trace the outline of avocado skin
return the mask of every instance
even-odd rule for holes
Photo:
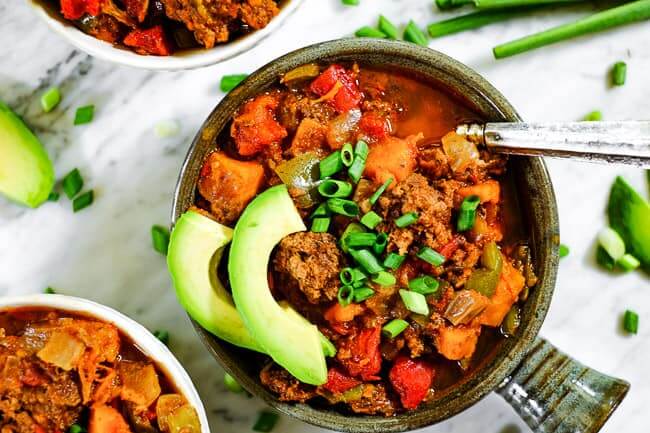
[[[277,363],[302,382],[314,385],[324,384],[327,380],[327,368],[320,334],[317,327],[298,315],[289,314],[274,299],[269,288],[267,275],[270,258],[273,249],[281,239],[290,234],[306,230],[304,223],[298,213],[285,185],[280,185],[268,189],[257,196],[246,208],[236,224],[229,256],[228,271],[235,305],[252,336]]]
[[[644,269],[650,270],[650,206],[646,200],[631,186],[620,176],[616,178],[611,188],[608,207],[608,213],[610,225],[623,239],[625,243],[627,252],[633,255],[641,262]]]
[[[171,235],[167,259],[168,267],[179,302],[193,319],[212,334],[234,345],[262,352],[262,348],[252,337],[244,325],[230,295],[216,276],[216,269],[222,256],[224,247],[229,243],[232,237],[232,229],[194,211],[186,211],[178,220]]]
[[[37,137],[33,134],[20,118],[4,103],[0,101],[0,161],[0,192],[15,202],[34,208],[46,201],[53,187],[55,179],[53,166],[44,148]]]

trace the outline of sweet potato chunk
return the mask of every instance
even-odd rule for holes
[[[490,301],[487,307],[476,319],[477,323],[484,325],[495,327],[500,326],[503,320],[510,309],[517,299],[525,284],[525,280],[521,272],[514,267],[506,257],[503,257],[503,266],[501,275],[494,294],[489,300]]]
[[[88,430],[89,433],[131,433],[131,429],[122,416],[117,410],[110,406],[96,404],[91,407]]]
[[[463,325],[461,326],[444,326],[440,328],[434,340],[434,344],[440,354],[450,360],[459,360],[473,356],[481,330],[480,326],[476,325],[470,326]]]
[[[243,156],[252,156],[259,152],[265,147],[269,145],[280,141],[287,136],[287,132],[285,128],[278,123],[275,117],[275,110],[277,109],[279,102],[278,96],[273,94],[263,94],[250,101],[245,104],[239,114],[234,119],[231,128],[231,135],[237,146],[239,154]]]
[[[367,160],[364,174],[378,184],[381,184],[392,177],[397,181],[401,181],[407,178],[413,171],[417,164],[416,160],[417,150],[416,143],[422,138],[422,134],[412,135],[404,139],[393,137],[388,137],[371,147]]]
[[[497,180],[488,180],[482,183],[470,186],[459,188],[457,192],[461,200],[468,196],[475,195],[479,197],[481,203],[487,203],[487,202],[496,204],[499,202],[500,194],[500,186]]]
[[[148,407],[157,399],[161,392],[158,376],[153,365],[149,363],[122,361],[118,366],[119,375],[122,386],[120,396],[123,400],[132,402],[138,407],[144,408]]]
[[[241,161],[230,158],[222,152],[216,151],[209,155],[202,167],[198,184],[198,188],[201,195],[210,202],[212,215],[222,224],[229,224],[237,219],[245,207],[257,193],[264,179],[264,169],[260,163]]]

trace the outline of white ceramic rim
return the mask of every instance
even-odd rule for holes
[[[130,338],[142,351],[146,355],[155,361],[170,377],[174,384],[196,410],[200,419],[202,433],[211,433],[205,410],[201,400],[189,376],[170,350],[143,326],[119,312],[103,305],[84,299],[70,296],[54,294],[37,294],[33,295],[0,297],[0,310],[24,307],[47,307],[72,312],[82,313],[89,316],[115,325],[119,330]]]
[[[299,6],[303,0],[288,0],[282,7],[279,14],[264,28],[253,32],[240,39],[210,49],[196,50],[178,55],[166,56],[150,56],[140,55],[128,50],[116,47],[109,43],[95,38],[84,33],[73,25],[51,17],[45,7],[33,0],[29,0],[28,3],[40,18],[53,30],[74,46],[90,55],[100,59],[124,65],[151,70],[171,70],[193,69],[218,63],[231,58],[254,47],[280,26]]]

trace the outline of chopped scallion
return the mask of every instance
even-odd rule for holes
[[[354,201],[337,198],[330,198],[327,202],[327,206],[330,211],[334,213],[346,216],[351,217],[358,215],[359,211],[359,207]]]
[[[342,269],[339,275],[340,280],[343,285],[351,285],[353,281],[352,270],[353,269],[349,267],[345,267],[347,268]]]
[[[77,212],[89,206],[93,203],[94,199],[94,190],[89,190],[76,197],[72,202],[73,212]]]
[[[382,327],[382,333],[387,337],[392,339],[396,337],[404,331],[408,326],[408,322],[402,319],[394,319]]]
[[[559,257],[562,258],[568,256],[570,251],[569,247],[564,244],[560,244],[559,247]]]
[[[381,224],[382,219],[376,212],[372,211],[371,211],[367,213],[360,219],[361,224],[362,224],[370,229],[374,229],[380,222]]]
[[[379,271],[372,279],[372,281],[381,286],[391,286],[395,284],[396,280],[395,276],[385,271]]]
[[[398,39],[398,30],[396,26],[389,20],[383,15],[380,15],[378,21],[378,29],[386,35],[390,39]]]
[[[373,194],[370,198],[369,201],[372,205],[374,205],[383,193],[393,181],[394,179],[395,178],[391,177],[380,186]]]
[[[276,424],[279,419],[278,414],[268,411],[261,411],[253,427],[253,430],[259,432],[264,433],[268,433],[272,431]]]
[[[352,164],[354,160],[354,151],[351,143],[345,143],[342,148],[341,150],[340,157],[342,162],[345,167],[350,167]]]
[[[399,292],[401,298],[405,306],[408,310],[417,314],[424,315],[429,315],[429,310],[425,296],[419,293],[403,289],[400,289]]]
[[[399,268],[407,257],[392,252],[388,254],[383,263],[383,266],[390,269],[395,270]]]
[[[61,95],[60,91],[57,87],[53,87],[48,89],[45,93],[43,93],[40,100],[43,111],[47,113],[51,111],[59,104],[61,99]]]
[[[56,291],[51,287],[49,286],[45,288],[44,291],[45,294],[56,294]]]
[[[82,426],[78,424],[74,423],[76,424],[73,424],[68,428],[67,433],[86,433],[87,430]]]
[[[312,220],[311,231],[311,232],[318,233],[325,233],[328,231],[331,220],[331,218],[329,217],[317,217]]]
[[[596,260],[599,265],[605,269],[609,271],[614,270],[616,263],[609,255],[605,249],[602,246],[598,245],[596,253]]]
[[[94,105],[88,105],[77,108],[76,113],[75,111],[74,125],[79,125],[89,123],[93,120],[94,116]]]
[[[617,232],[611,228],[608,227],[601,230],[598,235],[598,242],[615,262],[622,258],[625,253],[625,245],[623,240]]]
[[[334,197],[343,198],[347,197],[351,194],[353,189],[351,183],[333,179],[326,179],[318,186],[318,190],[320,194],[324,197],[330,198]]]
[[[596,110],[587,114],[583,119],[585,121],[600,121],[604,118],[601,111]]]
[[[168,331],[164,330],[154,330],[153,335],[165,345],[167,346],[169,343],[170,336]]]
[[[364,249],[357,250],[349,249],[349,253],[353,258],[367,273],[371,274],[375,274],[383,270],[382,266],[377,259],[370,250]]]
[[[72,199],[80,192],[83,187],[84,183],[83,179],[80,174],[79,169],[75,168],[65,175],[62,181],[62,187],[65,193],[69,199]]]
[[[323,217],[329,217],[330,213],[326,203],[321,203],[314,211],[310,216],[310,218]]]
[[[374,291],[370,288],[366,286],[362,286],[354,289],[354,292],[353,299],[355,303],[359,303],[364,301],[374,295]]]
[[[347,306],[352,300],[354,289],[352,286],[348,285],[344,285],[339,288],[337,295],[337,299],[340,305],[345,306]]]
[[[635,257],[630,254],[625,254],[616,262],[624,271],[628,272],[637,269],[640,265],[640,261]]]
[[[428,42],[427,38],[423,31],[419,28],[415,22],[411,20],[407,25],[404,31],[403,37],[405,41],[411,42],[421,46],[427,46]]]
[[[385,34],[380,30],[373,28],[369,26],[364,26],[355,31],[355,36],[357,37],[380,38],[385,38],[388,36]]]
[[[623,326],[626,331],[631,334],[638,334],[639,317],[636,312],[630,310],[626,310],[624,314],[623,321]]]
[[[425,295],[434,294],[438,291],[439,287],[439,282],[434,278],[430,276],[426,275],[411,279],[408,284],[409,289],[417,293]]]
[[[341,0],[342,4],[346,5],[347,6],[355,6],[359,5],[360,1],[361,0]]]
[[[461,232],[469,230],[474,226],[476,210],[480,202],[480,198],[476,195],[469,195],[471,196],[465,197],[461,205],[460,211],[457,222],[457,230]]]
[[[355,248],[372,247],[375,243],[377,236],[375,233],[352,233],[347,235],[343,240],[349,248]]]
[[[151,229],[151,234],[153,249],[163,255],[167,255],[170,238],[169,230],[165,227],[158,225],[153,225]]]
[[[235,393],[240,393],[244,392],[244,390],[242,386],[229,374],[228,373],[224,373],[224,378],[223,380],[224,384],[229,391]]]
[[[612,83],[616,86],[620,86],[624,85],[626,80],[626,76],[627,66],[625,62],[620,61],[615,63],[612,69]]]
[[[351,166],[349,167],[348,172],[349,177],[356,183],[358,183],[362,176],[365,166],[366,160],[358,156],[355,156],[354,160]]]
[[[419,217],[417,213],[415,212],[410,212],[405,214],[404,214],[395,220],[395,225],[399,228],[403,228],[413,224],[417,221]]]
[[[220,89],[224,92],[228,92],[232,90],[240,84],[244,80],[248,77],[248,74],[233,74],[229,75],[225,75],[221,78],[220,85]]]
[[[47,199],[49,201],[55,202],[59,200],[60,196],[60,194],[59,193],[55,191],[51,191]]]
[[[348,224],[341,236],[340,241],[340,246],[343,251],[347,253],[348,252],[348,248],[345,242],[346,237],[353,233],[362,233],[366,232],[365,227],[358,223],[355,222]]]
[[[375,254],[380,255],[384,252],[387,246],[388,240],[388,236],[387,234],[382,232],[383,233],[378,233],[373,246],[373,250]]]
[[[320,179],[324,179],[333,175],[337,173],[343,169],[343,163],[341,159],[341,151],[336,151],[329,155],[325,158],[319,162]]]
[[[446,257],[434,250],[428,247],[424,247],[419,249],[421,250],[417,253],[417,257],[426,262],[434,266],[440,266],[446,261]]]

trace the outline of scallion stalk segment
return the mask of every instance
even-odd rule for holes
[[[387,337],[392,339],[396,337],[404,331],[408,326],[408,322],[402,319],[394,319],[390,321],[390,322],[383,326],[382,331],[383,335]]]
[[[405,306],[408,310],[417,314],[424,315],[429,315],[429,310],[427,302],[425,296],[421,294],[416,292],[403,289],[400,289],[399,292],[401,298]]]

